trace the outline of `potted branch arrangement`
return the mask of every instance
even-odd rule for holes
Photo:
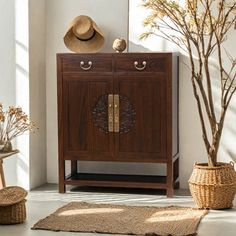
[[[15,107],[11,106],[5,111],[4,112],[2,104],[0,102],[0,154],[10,153],[10,152],[14,153],[12,146],[12,140],[28,131],[32,131],[36,128],[35,127],[34,123],[29,120],[28,115],[25,114],[20,107]]]
[[[144,21],[144,25],[149,30],[141,35],[140,39],[145,39],[152,35],[158,36],[178,45],[182,49],[186,52],[190,60],[191,76],[191,81],[194,95],[197,105],[202,131],[202,136],[205,146],[208,163],[195,163],[193,172],[189,180],[190,191],[196,204],[201,208],[219,209],[232,207],[232,203],[236,192],[236,175],[233,162],[229,163],[224,163],[218,162],[218,152],[225,122],[225,117],[231,101],[236,89],[235,81],[236,77],[236,59],[224,50],[223,44],[227,39],[227,35],[232,28],[236,26],[236,1],[230,0],[188,0],[181,4],[184,1],[170,0],[143,0],[143,5],[150,13]],[[219,79],[220,83],[218,90],[220,98],[220,114],[217,113],[217,108],[212,89],[212,84],[215,79]],[[209,60],[213,55],[217,57],[218,78],[212,76],[210,69]],[[229,68],[224,64],[223,53],[227,55],[232,66]]]

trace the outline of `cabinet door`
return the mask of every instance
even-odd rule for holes
[[[67,74],[63,76],[63,114],[64,118],[63,127],[58,128],[64,130],[64,138],[63,142],[65,159],[92,160],[111,160],[113,155],[112,153],[113,149],[114,141],[113,133],[108,133],[108,95],[113,92],[113,77],[108,75],[102,76],[98,76],[94,74],[87,75],[79,74]]]
[[[120,161],[143,162],[162,162],[166,161],[166,119],[167,115],[166,98],[166,78],[164,73],[153,74],[149,73],[140,73],[142,74],[117,75],[115,79],[115,93],[119,95],[119,132],[115,134],[116,152],[116,156]]]

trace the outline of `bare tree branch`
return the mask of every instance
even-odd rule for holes
[[[145,22],[145,26],[151,26],[151,31],[155,30],[160,33],[151,33],[146,36],[153,34],[161,37],[177,45],[184,50],[188,52],[191,68],[191,80],[194,94],[197,104],[204,142],[208,157],[208,162],[209,166],[215,166],[217,163],[217,156],[220,142],[224,125],[225,118],[229,105],[236,90],[236,72],[235,74],[236,61],[233,57],[229,57],[232,64],[231,70],[227,70],[224,64],[222,52],[223,44],[227,39],[227,34],[230,29],[236,25],[236,1],[218,0],[186,0],[186,6],[180,5],[177,1],[169,0],[145,0],[144,7],[152,10],[149,17]],[[213,78],[210,70],[209,59],[217,49],[217,62],[220,72],[218,76],[222,85],[219,90],[221,95],[221,111],[220,116],[216,118],[216,107],[212,92],[212,84]],[[209,139],[206,128],[208,123],[210,124],[211,136]],[[197,53],[197,60],[194,60],[194,53]],[[205,111],[207,116],[203,115]]]

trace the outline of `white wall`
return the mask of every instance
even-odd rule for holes
[[[129,33],[128,30],[128,17],[127,13],[128,9],[128,0],[117,1],[113,0],[107,0],[99,1],[61,0],[49,0],[46,5],[47,11],[47,29],[46,40],[47,76],[47,152],[48,182],[57,182],[57,121],[56,80],[56,65],[55,56],[57,52],[68,52],[63,43],[63,36],[71,19],[76,16],[82,14],[90,15],[95,20],[105,33],[107,40],[102,52],[111,52],[112,40],[118,37],[129,38],[129,51],[132,52],[136,51],[140,52],[157,51],[179,51],[178,47],[160,38],[154,37],[148,39],[142,42],[138,40],[140,34],[144,32],[142,25],[142,20],[147,12],[140,6],[142,0],[130,0],[130,16]],[[180,152],[180,180],[182,188],[188,188],[187,182],[192,170],[193,163],[197,161],[202,162],[206,161],[206,156],[201,136],[201,132],[196,103],[193,96],[190,80],[190,73],[184,64],[190,62],[186,56],[180,55],[180,102],[179,106]],[[86,172],[86,171],[108,173],[106,172],[121,173],[132,173],[155,174],[161,171],[158,165],[147,165],[143,166],[138,164],[134,165],[114,163],[81,163],[80,170]],[[236,123],[228,122],[224,131],[222,145],[219,155],[220,160],[224,161],[228,161],[232,160],[236,153],[236,146],[232,144],[235,142],[234,132],[236,129]],[[235,31],[232,31],[227,45],[234,56],[236,48],[232,46],[236,38]],[[235,110],[231,108],[227,116],[226,121],[235,120]],[[212,71],[217,70],[213,57],[212,66]]]
[[[112,41],[118,37],[128,38],[128,0],[101,0],[97,1],[91,0],[86,1],[78,0],[29,0],[29,10],[27,0],[0,0],[0,7],[1,19],[0,23],[1,39],[0,49],[1,53],[0,68],[0,101],[6,106],[17,104],[22,106],[29,111],[31,118],[36,121],[39,130],[34,134],[20,138],[17,145],[24,150],[23,155],[10,157],[4,163],[5,172],[8,185],[18,184],[23,186],[34,187],[46,182],[46,163],[47,165],[47,181],[51,183],[57,183],[57,147],[57,116],[56,83],[56,52],[69,52],[65,47],[62,39],[69,23],[75,16],[83,14],[91,15],[104,32],[106,37],[106,41],[102,52],[112,52]],[[180,163],[181,187],[187,188],[187,181],[192,170],[192,166],[195,161],[206,161],[206,156],[202,140],[198,115],[189,77],[189,70],[182,64],[188,62],[188,58],[182,55],[180,61]],[[142,0],[130,0],[129,51],[174,51],[178,50],[176,46],[154,37],[142,42],[138,41],[138,36],[143,32],[142,20],[146,12],[137,6]],[[222,144],[219,155],[221,161],[235,160],[236,152],[235,138],[236,124],[236,109],[231,105],[226,121]],[[95,163],[83,163],[80,167],[82,171],[107,172],[113,171],[117,173],[156,173],[156,166],[151,166],[127,165],[108,163],[102,166]],[[226,45],[232,55],[236,55],[236,47],[233,47],[236,37],[233,30]],[[15,3],[19,3],[18,7],[24,9],[16,14]],[[212,71],[216,70],[215,62],[213,57],[212,64]],[[46,161],[46,141],[47,143],[47,164]],[[46,68],[46,81],[45,78],[45,66]],[[20,40],[20,44],[15,42]],[[236,100],[232,101],[235,105]]]
[[[6,109],[10,105],[14,105],[15,103],[15,43],[15,15],[14,0],[0,0],[0,13],[1,17],[0,24],[1,39],[0,48],[1,55],[0,64],[0,103],[4,103],[3,104]],[[11,185],[16,183],[16,155],[11,157],[7,158],[4,162],[5,175],[7,183]]]
[[[29,86],[30,90],[29,93],[30,101],[29,105],[31,118],[37,125],[38,129],[35,133],[30,134],[30,153],[29,151],[30,159],[30,188],[34,188],[47,182],[46,165],[46,64],[45,60],[46,42],[46,15],[45,0],[30,0],[29,3],[29,79]]]
[[[0,100],[6,108],[10,105],[14,105],[21,106],[24,112],[26,112],[37,125],[39,129],[36,133],[30,135],[26,134],[21,136],[13,143],[14,147],[20,150],[20,154],[7,158],[4,162],[4,166],[6,181],[6,185],[18,185],[23,187],[29,189],[42,184],[46,182],[46,117],[45,110],[46,110],[45,69],[45,1],[27,0],[0,0],[1,22],[0,20],[1,42],[0,49],[1,53],[0,66]]]
[[[206,162],[207,158],[202,139],[200,123],[196,103],[193,95],[189,69],[184,65],[189,63],[189,59],[182,54],[180,57],[179,91],[179,129],[180,161],[180,183],[182,188],[188,188],[188,184],[187,182],[190,176],[194,162]],[[129,29],[130,51],[177,51],[179,50],[177,46],[162,39],[154,36],[144,41],[139,41],[138,38],[145,30],[142,25],[142,21],[147,13],[147,10],[141,7],[142,0],[130,0],[130,25]],[[219,152],[219,160],[222,161],[228,162],[232,160],[236,162],[236,145],[235,147],[236,138],[235,134],[236,128],[236,109],[232,106],[231,106],[225,121],[226,122],[221,145]],[[228,40],[225,46],[232,55],[236,56],[236,47],[232,46],[235,44],[236,38],[235,30],[232,30],[229,35]],[[215,76],[217,72],[216,59],[212,57],[211,64],[211,70]],[[214,97],[218,100],[219,96],[217,90],[219,82],[215,81],[213,84]],[[228,64],[226,57],[224,56],[225,62]],[[231,104],[235,104],[236,97]]]
[[[29,106],[29,43],[28,12],[29,12],[28,5],[28,0],[15,0],[15,7],[14,5],[15,13],[15,38],[14,36],[15,44],[15,60],[15,77],[14,79],[16,84],[15,88],[16,88],[15,94],[16,98],[16,105],[22,107],[22,109],[25,113],[30,115]],[[29,135],[25,134],[16,139],[16,146],[20,152],[17,156],[16,169],[17,179],[16,185],[19,185],[29,190],[29,158]]]
[[[46,46],[46,62],[47,66],[46,73],[47,103],[47,175],[48,182],[53,183],[58,182],[58,160],[57,116],[57,103],[56,70],[56,53],[69,52],[65,46],[64,47],[63,37],[71,20],[75,17],[83,14],[92,17],[104,33],[106,39],[105,44],[102,50],[104,52],[112,52],[112,44],[114,39],[120,37],[127,39],[128,5],[128,0],[101,0],[97,1],[91,0],[83,1],[85,0],[46,0],[47,17]],[[89,167],[90,170],[97,171],[96,164],[87,164],[82,166],[83,169]]]

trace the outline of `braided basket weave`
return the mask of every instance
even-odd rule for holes
[[[234,169],[234,164],[232,161],[230,164],[224,163],[220,163],[215,167],[208,167],[208,165],[204,163],[200,164],[195,163],[193,172],[189,180],[189,185],[192,196],[195,202],[199,208],[212,209],[219,209],[230,208],[234,205],[232,203],[234,199],[236,192],[236,173]]]
[[[24,222],[26,218],[26,208],[25,204],[26,200],[24,200],[20,202],[13,205],[9,206],[0,207],[0,224],[8,225],[11,224],[16,224]]]
[[[27,193],[23,188],[17,187],[7,187],[1,190],[0,191],[0,225],[2,224],[6,225],[11,224],[16,224],[24,222],[26,218],[26,209],[25,202],[26,202],[25,198],[27,194]]]

